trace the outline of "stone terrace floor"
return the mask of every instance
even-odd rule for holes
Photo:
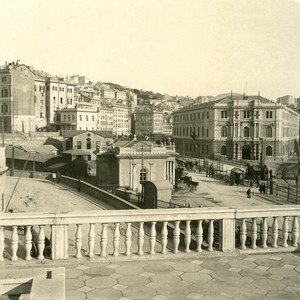
[[[248,255],[242,254],[237,256],[229,255],[198,256],[192,255],[188,258],[179,257],[176,259],[171,253],[171,259],[162,255],[156,255],[151,259],[124,261],[124,257],[103,259],[94,258],[93,261],[81,260],[77,262],[71,258],[65,261],[47,262],[40,264],[21,262],[11,263],[9,268],[0,269],[0,279],[7,278],[19,277],[30,272],[32,268],[61,266],[65,267],[65,292],[67,300],[91,299],[110,300],[149,299],[154,300],[179,299],[278,299],[300,299],[300,253],[267,253]]]
[[[155,300],[174,299],[293,299],[300,299],[300,254],[270,254],[229,256],[201,257],[188,258],[133,261],[117,261],[102,263],[89,263],[65,265],[66,271],[66,299],[107,299],[111,300],[116,299],[124,300],[129,299],[151,299]]]

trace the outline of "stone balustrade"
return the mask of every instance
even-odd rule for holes
[[[71,256],[76,258],[87,257],[91,258],[96,256],[103,257],[132,256],[152,256],[156,254],[167,255],[171,253],[185,253],[185,254],[216,251],[221,252],[247,251],[256,252],[269,248],[273,251],[278,251],[279,248],[286,251],[294,251],[298,248],[300,206],[276,206],[268,208],[243,208],[239,209],[229,208],[193,208],[142,210],[127,210],[74,212],[49,214],[27,213],[7,213],[1,215],[0,226],[0,260],[9,259],[13,261],[20,259],[32,260],[32,242],[33,236],[32,229],[35,228],[35,242],[38,254],[36,260],[44,260],[45,240],[46,235],[51,241],[51,259],[66,259]],[[25,231],[20,235],[20,227]]]

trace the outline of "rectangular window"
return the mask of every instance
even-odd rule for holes
[[[250,118],[250,111],[246,110],[244,112],[244,118]]]
[[[53,103],[57,102],[56,101],[56,98],[54,96],[53,98]]]
[[[79,120],[82,121],[82,115],[79,115]]]
[[[88,115],[86,115],[86,121],[88,121]]]
[[[63,104],[63,98],[61,96],[60,101],[60,103]]]
[[[207,112],[207,119],[209,119],[209,112]]]
[[[94,116],[92,116],[92,120],[94,123]]]
[[[81,149],[82,147],[82,142],[81,141],[77,141],[77,149]]]
[[[72,120],[71,119],[71,116],[69,114],[68,116],[68,121]]]
[[[2,82],[6,82],[6,76],[5,76],[3,77],[2,78]]]
[[[75,115],[72,115],[72,121],[76,120],[75,119]]]
[[[63,118],[65,122],[66,120],[66,115],[64,113]]]
[[[267,118],[271,119],[272,117],[272,111],[266,111],[266,118]]]
[[[39,86],[39,92],[43,91],[42,90],[42,86]]]
[[[227,118],[227,111],[221,111],[221,118]]]

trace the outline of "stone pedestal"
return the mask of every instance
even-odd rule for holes
[[[67,228],[68,230],[68,225],[52,225],[51,236],[51,256],[52,260],[57,259],[67,259],[68,257],[68,233]]]
[[[229,251],[233,252],[235,249],[235,220],[231,219],[230,219],[219,220],[220,224],[219,237],[220,243],[219,250],[224,252]]]

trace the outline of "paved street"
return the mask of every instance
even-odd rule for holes
[[[246,192],[249,187],[246,186],[226,185],[224,181],[219,180],[205,176],[205,173],[194,173],[190,172],[188,176],[192,176],[193,181],[199,182],[199,185],[196,190],[191,190],[183,184],[181,185],[181,189],[176,193],[173,196],[172,202],[181,205],[188,201],[193,207],[200,207],[198,206],[209,207],[219,206],[228,207],[257,206],[268,206],[276,204],[266,200],[264,195],[260,195],[258,190],[255,186],[251,189],[253,193],[251,198],[247,198]]]

